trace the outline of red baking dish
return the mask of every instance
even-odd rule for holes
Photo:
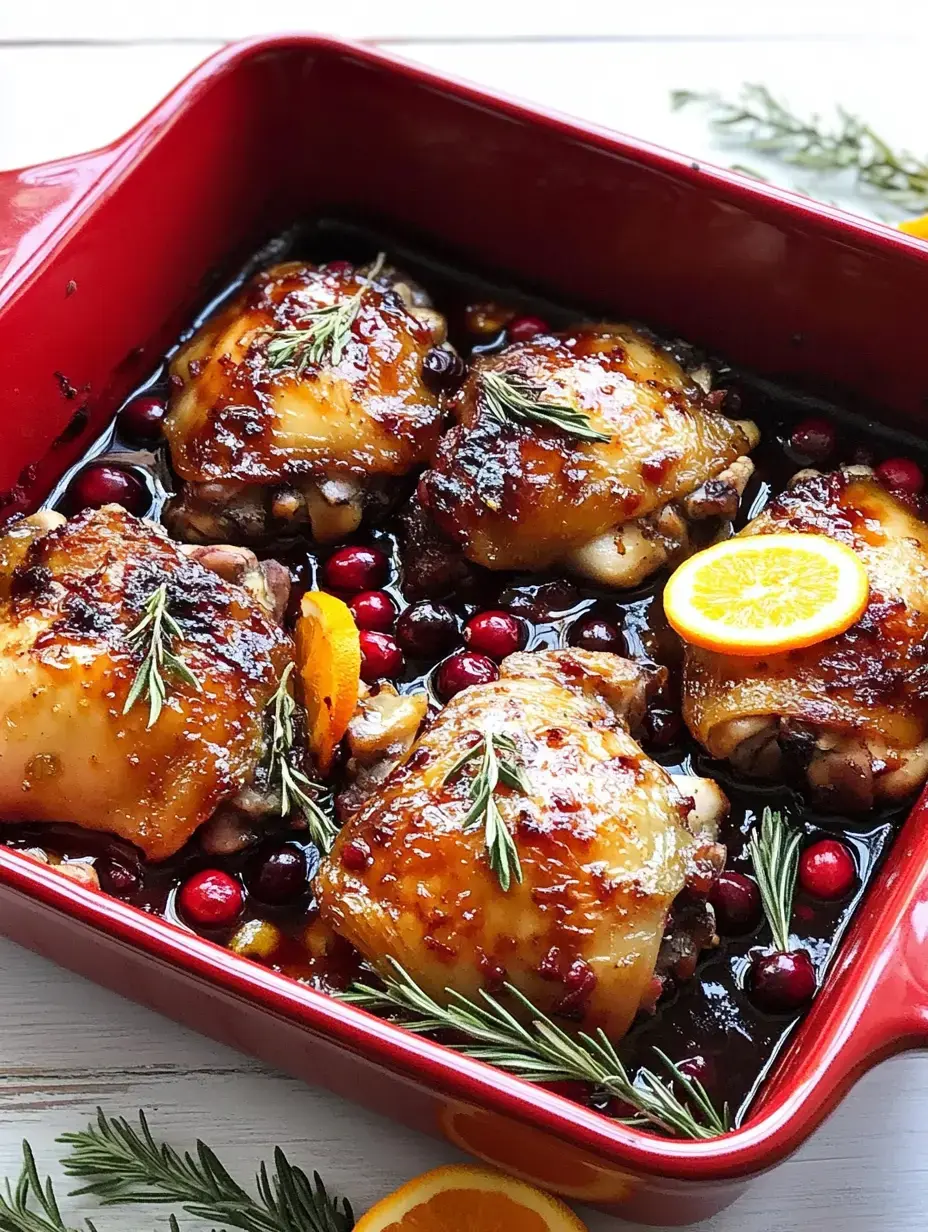
[[[3,423],[0,482],[7,506],[34,503],[76,458],[204,299],[209,272],[293,219],[321,212],[363,215],[424,235],[483,267],[496,267],[563,300],[629,313],[768,375],[842,389],[858,408],[879,403],[881,419],[920,435],[928,415],[928,378],[922,363],[928,249],[909,238],[763,185],[443,78],[374,51],[322,38],[284,37],[232,46],[211,58],[122,140],[90,155],[0,175],[0,383]],[[771,1167],[802,1143],[864,1069],[891,1053],[923,1042],[928,1032],[928,812],[924,799],[910,817],[842,944],[820,996],[781,1058],[743,1128],[711,1142],[673,1141],[640,1132],[337,1002],[114,899],[87,891],[10,850],[0,847],[0,927],[8,936],[92,979],[310,1081],[318,1082],[419,1129],[452,1136],[463,1115],[484,1132],[484,1156],[501,1162],[495,1143],[519,1143],[550,1187],[645,1223],[682,1224],[705,1218],[732,1201],[751,1177]]]

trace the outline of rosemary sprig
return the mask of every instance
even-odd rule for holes
[[[553,428],[582,440],[607,442],[612,439],[610,435],[599,432],[593,428],[587,415],[569,405],[543,401],[544,386],[533,383],[514,373],[486,370],[480,373],[480,392],[483,404],[489,414],[500,422],[534,423]]]
[[[763,908],[771,930],[775,947],[782,952],[790,951],[790,922],[798,870],[799,850],[803,835],[797,830],[790,830],[778,812],[766,807],[763,811],[760,833],[756,828],[750,837],[749,850],[760,892]]]
[[[395,960],[390,959],[394,974],[385,978],[383,989],[358,982],[341,998],[372,1012],[400,1011],[405,1028],[419,1034],[450,1030],[468,1041],[450,1044],[455,1050],[533,1082],[576,1080],[588,1083],[636,1108],[639,1115],[626,1121],[630,1124],[648,1124],[668,1133],[694,1139],[710,1139],[730,1131],[731,1122],[727,1103],[719,1113],[700,1081],[685,1074],[662,1051],[653,1050],[684,1097],[680,1099],[670,1083],[644,1067],[633,1081],[605,1033],[568,1035],[509,983],[504,988],[531,1021],[529,1027],[522,1024],[493,996],[481,989],[481,1004],[447,988],[448,1006],[443,1006],[430,997]]]
[[[523,875],[516,845],[495,801],[494,794],[499,782],[526,795],[531,789],[524,772],[511,758],[518,755],[518,750],[510,736],[485,729],[476,743],[461,756],[444,776],[443,785],[453,782],[465,767],[479,756],[480,765],[468,788],[472,803],[462,823],[464,833],[482,827],[491,870],[495,873],[504,892],[508,892],[513,878],[521,883]]]
[[[138,1130],[123,1118],[109,1118],[100,1109],[85,1131],[64,1134],[57,1140],[72,1150],[62,1162],[67,1175],[87,1181],[74,1195],[94,1194],[105,1205],[161,1203],[178,1203],[193,1218],[214,1221],[248,1232],[349,1232],[355,1222],[349,1202],[329,1196],[317,1172],[312,1180],[299,1168],[291,1165],[280,1148],[275,1148],[273,1173],[262,1163],[257,1178],[257,1198],[236,1183],[211,1149],[197,1140],[195,1155],[180,1152],[154,1138],[141,1111]]]
[[[816,172],[852,172],[857,182],[912,210],[928,208],[928,162],[905,151],[894,150],[860,118],[841,108],[837,108],[837,126],[827,127],[817,114],[805,119],[795,115],[763,85],[745,84],[738,99],[730,102],[717,94],[679,90],[671,92],[671,100],[674,110],[693,104],[708,107],[712,126],[717,132],[732,137],[743,147]]]
[[[307,314],[310,323],[302,328],[288,328],[272,331],[266,350],[267,364],[272,370],[292,366],[300,376],[309,365],[321,365],[327,358],[334,366],[339,363],[350,336],[351,328],[359,310],[364,293],[369,289],[382,270],[386,257],[385,252],[380,252],[360,288],[349,298],[333,304],[310,309]]]
[[[286,816],[294,808],[298,808],[305,818],[311,840],[324,854],[330,850],[337,834],[336,826],[314,797],[321,788],[291,763],[295,740],[293,716],[297,706],[289,690],[289,681],[293,668],[291,661],[282,673],[278,687],[268,705],[271,729],[268,745],[267,779],[269,786],[279,786],[281,797],[281,815]]]
[[[128,694],[123,710],[125,716],[142,695],[149,702],[149,718],[146,729],[151,728],[159,718],[167,695],[167,689],[164,674],[168,673],[199,691],[200,683],[186,665],[170,648],[170,643],[183,637],[182,631],[168,611],[167,584],[161,583],[152,593],[144,605],[145,614],[126,637],[133,651],[145,653]]]
[[[22,1171],[14,1188],[7,1179],[0,1197],[0,1232],[78,1232],[64,1223],[50,1178],[43,1184],[39,1176],[34,1157],[28,1142],[24,1141],[22,1145],[23,1155]],[[85,1225],[88,1232],[97,1232],[93,1224],[88,1219]]]

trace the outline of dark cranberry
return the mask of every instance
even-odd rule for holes
[[[520,342],[525,341],[549,329],[548,323],[544,319],[533,316],[515,317],[509,324],[507,328],[509,339],[513,342]]]
[[[797,458],[806,463],[823,462],[829,459],[835,450],[837,438],[835,428],[831,422],[822,418],[811,418],[802,421],[793,429],[790,438],[790,446]]]
[[[817,987],[815,971],[809,953],[803,949],[787,952],[777,951],[756,956],[753,962],[751,973],[751,995],[756,1004],[762,1009],[771,1013],[782,1013],[793,1012],[805,1006],[813,997]]]
[[[923,472],[919,465],[910,459],[898,457],[885,460],[876,469],[876,477],[883,485],[892,491],[905,495],[914,496],[921,493],[925,485],[925,480]]]
[[[853,859],[847,847],[837,840],[823,839],[813,844],[802,853],[799,865],[799,878],[802,888],[813,897],[826,900],[838,899],[847,895],[855,884],[857,875]]]
[[[465,374],[465,365],[457,352],[448,347],[434,347],[425,355],[422,366],[422,375],[424,383],[431,392],[438,394],[452,392],[458,388],[462,382]]]
[[[249,872],[247,882],[250,892],[263,903],[274,905],[284,905],[298,901],[307,890],[307,862],[305,852],[295,844],[287,843],[261,853]]]
[[[143,442],[155,442],[161,437],[162,425],[167,409],[165,403],[161,398],[151,395],[141,395],[128,403],[120,412],[118,418],[118,429],[129,440]]]
[[[442,699],[447,701],[466,687],[498,680],[499,670],[492,660],[481,654],[464,651],[451,656],[442,663],[439,669],[437,679],[437,689]]]
[[[368,683],[384,678],[396,677],[403,668],[403,655],[395,638],[391,634],[363,629],[359,635],[361,654],[361,676]]]
[[[326,262],[326,269],[330,272],[340,275],[344,275],[350,273],[354,268],[349,260],[337,259]]]
[[[414,604],[406,609],[399,618],[396,628],[396,636],[403,650],[413,658],[435,658],[447,652],[460,640],[456,617],[448,607],[426,600]]]
[[[524,627],[519,619],[507,612],[490,610],[480,613],[471,618],[464,627],[464,642],[470,650],[486,655],[494,659],[501,659],[519,650],[524,643]]]
[[[571,583],[564,581],[557,581],[523,587],[516,590],[504,591],[500,601],[514,613],[534,621],[543,621],[564,615],[579,602],[579,595],[576,589]]]
[[[725,870],[716,879],[710,891],[709,898],[714,910],[719,931],[726,935],[739,935],[753,930],[760,922],[761,904],[759,889],[755,881],[746,875],[737,871]]]
[[[658,749],[670,748],[679,742],[683,728],[682,718],[678,712],[673,710],[656,707],[648,711],[646,722],[650,745]]]
[[[342,846],[340,854],[340,861],[345,868],[353,872],[361,872],[367,869],[371,863],[371,850],[368,844],[362,839],[354,839],[347,842]]]
[[[150,497],[144,484],[138,476],[131,471],[105,462],[94,462],[83,468],[70,482],[67,493],[67,503],[70,510],[75,513],[87,508],[96,509],[111,503],[120,505],[130,512],[141,516],[150,506]]]
[[[378,548],[359,546],[349,546],[337,550],[328,558],[323,568],[324,584],[331,589],[352,592],[377,589],[386,581],[389,570],[389,563],[385,554]]]
[[[123,897],[133,893],[139,889],[140,883],[140,877],[138,871],[111,859],[96,860],[95,866],[101,887],[104,891],[115,896]]]
[[[181,915],[190,923],[207,928],[216,928],[231,925],[241,912],[244,900],[242,889],[238,881],[223,871],[207,869],[195,874],[182,886],[178,896],[178,904]]]
[[[619,654],[626,654],[626,644],[622,632],[618,626],[598,616],[592,616],[581,619],[572,626],[569,637],[571,644],[578,648],[590,651],[607,651]]]
[[[360,592],[352,598],[348,605],[358,628],[364,630],[387,631],[392,627],[396,617],[396,606],[390,595],[380,590]]]

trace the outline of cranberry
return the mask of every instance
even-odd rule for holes
[[[150,497],[144,484],[136,474],[129,470],[103,462],[93,462],[80,471],[70,482],[67,493],[67,504],[74,513],[87,508],[97,509],[107,504],[114,503],[137,515],[143,514],[150,506]]]
[[[96,860],[95,868],[100,882],[101,889],[112,895],[122,897],[133,893],[140,888],[140,878],[138,870],[130,868],[123,864],[110,859]]]
[[[507,612],[490,610],[477,614],[468,621],[464,629],[464,641],[469,649],[494,659],[501,659],[519,650],[524,643],[524,626],[516,617]]]
[[[423,382],[432,393],[437,394],[454,392],[462,383],[465,373],[465,366],[459,354],[449,347],[434,347],[428,351],[423,360],[422,369]]]
[[[802,421],[792,430],[789,443],[793,452],[805,463],[824,462],[833,454],[837,441],[835,428],[831,422],[822,418],[811,418]]]
[[[626,654],[626,644],[621,629],[611,622],[597,616],[592,616],[580,620],[574,624],[570,631],[570,641],[573,646],[590,651],[607,651],[619,654]]]
[[[530,620],[539,622],[563,616],[579,602],[580,597],[576,589],[571,583],[564,581],[555,581],[536,585],[532,585],[504,591],[501,600],[509,610]]]
[[[715,913],[717,925],[721,933],[728,935],[739,935],[753,930],[760,922],[761,904],[759,889],[755,881],[746,875],[737,871],[725,870],[717,878],[710,891],[709,898]]]
[[[339,275],[346,275],[353,272],[354,267],[350,261],[343,259],[337,259],[326,262],[326,269],[330,272]]]
[[[442,663],[439,669],[437,679],[437,689],[442,699],[447,701],[463,689],[474,685],[488,683],[498,679],[499,671],[495,663],[485,655],[464,651],[451,656]]]
[[[379,588],[386,581],[389,570],[389,563],[385,554],[378,548],[358,546],[340,548],[331,555],[323,567],[323,578],[326,586],[335,590],[358,592]]]
[[[367,869],[371,863],[371,850],[368,844],[362,839],[354,839],[345,843],[341,848],[340,857],[341,865],[351,872],[361,872]]]
[[[160,438],[167,407],[162,399],[152,395],[142,395],[130,401],[120,412],[118,418],[118,426],[121,433],[129,440],[143,442],[154,442]]]
[[[515,317],[509,324],[507,328],[509,339],[513,342],[523,342],[549,329],[548,323],[544,319],[533,316]]]
[[[250,892],[263,903],[274,905],[283,905],[295,902],[301,898],[307,889],[307,862],[305,852],[296,844],[286,843],[261,853],[249,872],[247,882]]]
[[[681,717],[678,711],[656,707],[648,711],[646,722],[649,744],[653,747],[659,749],[666,749],[672,747],[679,742],[683,726]]]
[[[192,924],[207,928],[216,928],[230,925],[242,910],[244,898],[240,884],[228,874],[220,870],[206,869],[192,876],[181,888],[178,898],[178,904],[181,914]]]
[[[358,629],[366,630],[387,631],[392,627],[396,617],[396,606],[390,595],[380,590],[362,591],[354,596],[348,605]]]
[[[370,683],[385,677],[394,677],[403,669],[403,655],[395,638],[391,634],[363,629],[359,635],[361,654],[361,676],[366,682]]]
[[[837,840],[823,839],[813,844],[802,853],[799,865],[799,878],[802,889],[814,897],[826,900],[839,899],[848,894],[856,882],[856,871],[853,859],[847,847]]]
[[[919,465],[910,459],[898,457],[885,460],[876,469],[876,478],[891,491],[910,496],[915,496],[921,493],[925,485],[925,480],[923,472]]]
[[[787,952],[778,951],[754,957],[751,975],[751,994],[756,1004],[762,1009],[771,1013],[793,1012],[801,1008],[811,1000],[817,988],[815,971],[809,953],[803,949]]]
[[[400,616],[396,628],[396,636],[403,650],[412,657],[423,658],[435,658],[449,651],[459,640],[458,623],[449,607],[426,600],[408,607]]]

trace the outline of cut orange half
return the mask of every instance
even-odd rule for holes
[[[587,1232],[585,1225],[559,1200],[523,1182],[494,1171],[469,1165],[449,1165],[424,1173],[379,1202],[356,1223],[354,1232],[505,1232]]]
[[[843,632],[861,616],[869,599],[869,580],[862,562],[849,547],[824,535],[796,533],[740,536],[713,546],[689,558],[673,573],[664,590],[664,607],[670,625],[689,643],[722,653],[744,656],[778,653],[815,644]]]
[[[310,751],[323,774],[328,772],[336,749],[346,730],[358,702],[361,660],[359,634],[350,610],[341,600],[324,592],[307,592],[303,597],[295,632],[304,703],[307,717],[307,735]]]

